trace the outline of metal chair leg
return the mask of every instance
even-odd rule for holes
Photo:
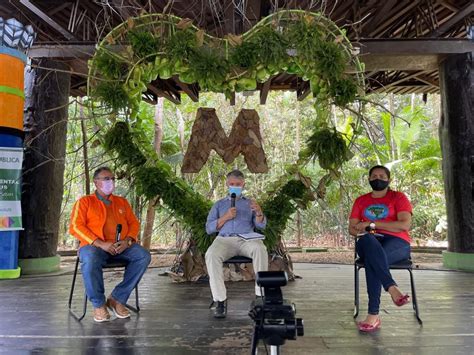
[[[423,323],[420,317],[419,316],[419,310],[418,306],[416,293],[414,279],[412,269],[408,269],[410,275],[410,279],[412,296],[413,301],[412,301],[414,312],[415,310],[415,316],[419,324],[422,325]]]
[[[77,256],[73,278],[69,297],[68,306],[69,312],[77,321],[81,321],[85,317],[87,310],[87,303],[88,299],[86,291],[84,293],[84,299],[83,310],[81,315],[79,315],[73,311],[72,306],[73,297],[75,285],[76,280],[79,267],[80,260]],[[140,309],[139,305],[138,284],[135,288],[135,307],[128,304],[125,305],[127,308],[136,313],[139,313]]]
[[[354,293],[355,291],[354,298],[354,313],[353,318],[355,318],[358,316],[359,312],[359,270],[360,270],[358,266],[354,264]]]
[[[140,309],[139,305],[138,290],[138,284],[135,288],[135,307],[132,306],[127,303],[125,306],[130,310],[134,312],[135,313],[139,313]]]
[[[74,290],[79,264],[79,257],[77,257],[75,267],[75,271],[74,271],[70,294],[68,304],[69,313],[78,321],[80,321],[85,317],[87,309],[87,296],[85,293],[83,311],[82,315],[79,315],[74,312],[72,308],[72,303]]]

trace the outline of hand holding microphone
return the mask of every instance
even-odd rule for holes
[[[230,220],[236,217],[236,214],[237,210],[235,206],[236,202],[236,195],[237,194],[233,193],[230,195],[231,201],[231,207],[226,213],[226,220]]]
[[[121,240],[121,236],[122,226],[121,224],[117,224],[116,230],[116,234],[115,238],[116,242],[114,243],[115,253],[117,254],[121,254],[128,246],[127,242],[125,240]]]
[[[120,241],[121,237],[122,226],[121,224],[117,224],[116,230],[116,234],[115,239],[117,244]]]

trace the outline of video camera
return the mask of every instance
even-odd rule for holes
[[[264,288],[264,296],[253,302],[249,315],[255,321],[252,343],[251,355],[256,355],[257,348],[259,340],[262,339],[264,343],[271,346],[271,353],[279,354],[279,347],[284,344],[287,339],[292,340],[296,340],[297,336],[304,336],[303,322],[302,318],[295,318],[296,312],[294,304],[283,298],[280,286],[286,286],[288,279],[286,272],[280,271],[270,271],[268,272],[258,272],[256,276],[257,285]]]

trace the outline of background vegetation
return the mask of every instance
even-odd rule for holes
[[[303,174],[311,177],[317,198],[308,209],[295,213],[284,234],[285,241],[292,245],[316,246],[325,244],[343,246],[347,238],[347,217],[355,197],[368,191],[367,171],[370,166],[381,163],[391,167],[393,175],[392,187],[407,193],[415,207],[413,233],[415,242],[423,242],[428,239],[446,239],[445,207],[441,168],[441,156],[437,131],[439,112],[439,98],[431,94],[425,104],[420,96],[372,95],[371,102],[364,109],[361,135],[349,146],[354,157],[343,165],[340,176],[331,176],[315,162],[307,165]],[[243,170],[247,176],[247,195],[262,200],[262,191],[266,191],[298,157],[313,129],[315,112],[314,103],[311,98],[299,103],[294,92],[270,92],[266,105],[258,105],[258,93],[248,96],[237,94],[236,106],[230,106],[222,94],[201,94],[199,104],[185,98],[179,107],[164,100],[163,117],[163,140],[161,144],[161,157],[171,164],[177,175],[181,175],[180,167],[198,107],[215,107],[224,128],[228,133],[241,108],[255,108],[260,114],[262,134],[270,170],[268,174],[250,174],[240,156],[232,166],[226,166],[218,155],[213,153],[201,173],[183,176],[195,191],[214,201],[225,194],[224,177],[227,171],[235,167]],[[62,211],[62,247],[74,247],[74,239],[67,234],[67,227],[73,202],[86,192],[83,147],[85,139],[88,151],[89,171],[104,164],[114,167],[114,158],[105,153],[101,144],[103,136],[113,123],[110,119],[93,117],[79,101],[70,106],[63,206]],[[158,201],[152,238],[152,245],[172,247],[186,238],[178,219]],[[154,154],[155,107],[141,102],[140,114],[131,123],[132,130],[140,143],[140,149],[150,155]],[[132,180],[126,172],[117,171],[118,181],[117,193],[126,196],[133,204],[137,214],[144,222],[147,203],[143,197],[136,194]],[[356,125],[356,119],[350,112],[333,108],[330,119],[339,132],[349,140]]]

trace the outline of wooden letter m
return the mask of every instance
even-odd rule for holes
[[[229,137],[228,138],[213,108],[199,108],[193,125],[191,138],[183,161],[182,172],[189,173],[199,172],[202,168],[208,159],[212,148],[220,155],[227,164],[231,164],[241,152],[250,171],[254,173],[263,173],[268,171],[267,163],[265,153],[262,146],[262,139],[260,134],[259,117],[256,111],[251,109],[242,109],[239,114],[232,127]]]

